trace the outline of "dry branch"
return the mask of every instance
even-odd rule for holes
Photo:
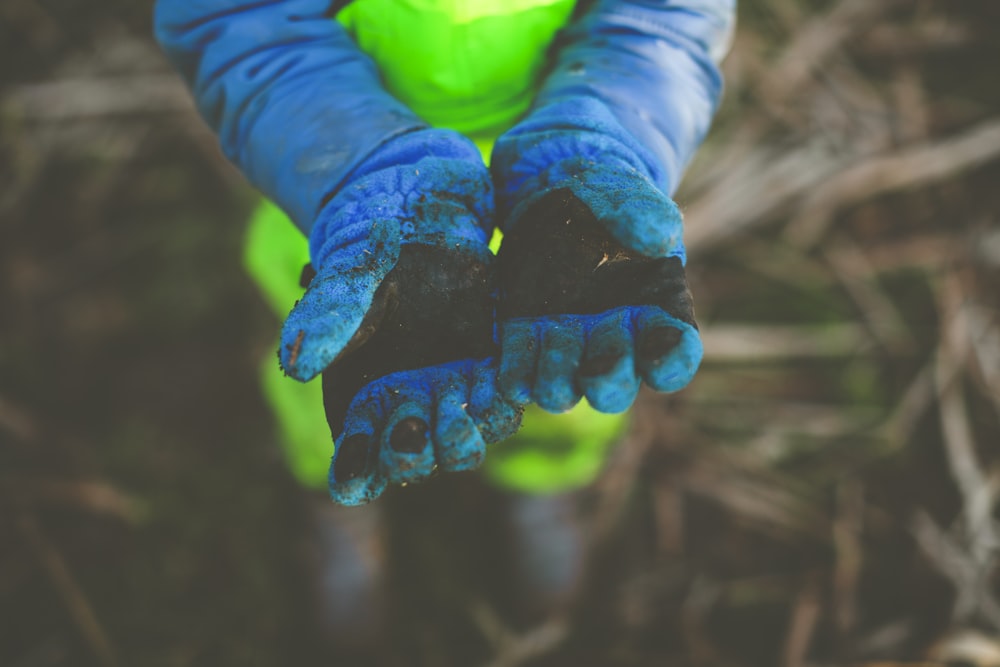
[[[806,663],[806,658],[821,616],[822,608],[818,588],[814,580],[806,583],[794,602],[784,647],[782,664],[786,667],[804,667]]]
[[[789,226],[787,238],[794,243],[805,246],[814,245],[825,231],[837,211],[884,194],[945,180],[964,171],[1000,158],[1000,119],[994,118],[964,132],[958,136],[927,145],[916,146],[864,160],[842,171],[813,192],[807,194],[799,213]]]
[[[822,512],[792,491],[792,485],[770,475],[757,474],[726,457],[706,454],[686,468],[683,478],[684,486],[689,492],[718,504],[740,520],[780,539],[800,540],[804,538],[825,542],[830,541],[830,522]]]
[[[956,624],[983,622],[990,624],[996,632],[1000,632],[1000,606],[991,593],[990,577],[991,572],[972,560],[967,551],[941,529],[925,512],[920,511],[915,514],[911,527],[912,534],[928,561],[954,585],[956,598],[953,604],[952,616]]]
[[[58,594],[61,598],[79,631],[98,663],[104,667],[114,667],[117,663],[114,650],[91,605],[60,554],[50,542],[34,519],[23,513],[18,519],[17,523],[20,534],[34,552]]]
[[[732,324],[708,326],[702,332],[706,362],[777,362],[808,358],[828,358],[849,357],[855,355],[869,344],[869,338],[861,326],[846,323],[833,325],[740,325]]]
[[[17,87],[3,97],[0,107],[6,115],[32,122],[74,121],[133,114],[194,113],[194,108],[190,94],[177,76],[168,74],[142,74],[113,77],[97,77],[59,80]]]
[[[874,156],[835,154],[820,140],[783,153],[767,148],[758,149],[712,188],[685,208],[686,225],[685,242],[690,253],[703,252],[795,206],[800,211],[789,225],[788,239],[799,245],[810,246],[821,236],[837,211],[879,195],[940,181],[1000,157],[1000,119],[992,119],[953,138]]]
[[[0,487],[8,490],[17,497],[20,502],[27,506],[51,506],[74,510],[82,510],[96,514],[112,516],[133,524],[139,517],[140,513],[137,501],[106,482],[95,480],[69,480],[46,478],[15,477],[8,475],[0,478]]]
[[[521,634],[516,634],[509,629],[491,607],[484,603],[476,603],[471,610],[472,616],[480,630],[493,647],[495,654],[486,667],[517,667],[551,652],[559,646],[569,635],[569,624],[565,618],[554,617]]]

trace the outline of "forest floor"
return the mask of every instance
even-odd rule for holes
[[[488,543],[475,522],[491,497],[473,476],[454,476],[387,494],[396,600],[393,629],[376,664],[425,666],[634,665],[784,667],[911,664],[999,666],[1000,654],[1000,4],[990,0],[742,0],[740,28],[725,68],[728,92],[717,122],[676,197],[686,214],[689,275],[707,351],[703,368],[689,388],[673,396],[641,395],[629,433],[588,498],[594,516],[587,588],[572,613],[534,628],[515,628],[490,595],[501,585],[469,560]],[[242,232],[256,197],[219,151],[150,37],[151,2],[7,0],[0,4],[0,642],[0,666],[309,665],[325,662],[310,634],[299,556],[306,529],[302,494],[282,464],[275,426],[256,385],[258,362],[271,351],[277,324],[241,267]]]

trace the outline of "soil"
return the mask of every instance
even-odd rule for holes
[[[397,263],[376,291],[372,306],[357,332],[343,352],[323,373],[324,406],[333,437],[340,436],[349,404],[359,390],[373,380],[395,372],[416,369],[464,359],[481,359],[494,356],[496,351],[493,340],[493,306],[491,268],[475,258],[446,249],[419,244],[404,245]]]
[[[499,314],[502,319],[559,314],[597,314],[625,305],[656,305],[682,321],[694,324],[693,304],[681,261],[677,258],[649,258],[623,247],[603,228],[588,207],[567,189],[558,189],[546,194],[524,213],[520,220],[505,236],[498,257],[501,292]]]

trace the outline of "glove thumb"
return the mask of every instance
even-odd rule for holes
[[[282,328],[279,351],[280,363],[286,374],[302,382],[311,380],[339,357],[364,343],[376,329],[381,310],[372,307],[376,289],[398,261],[400,249],[400,230],[398,221],[389,219],[363,222],[344,227],[325,245],[322,262],[304,295],[292,309]]]

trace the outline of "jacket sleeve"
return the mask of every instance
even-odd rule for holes
[[[560,36],[555,66],[545,80],[532,108],[538,110],[558,108],[571,111],[558,120],[543,111],[537,119],[569,130],[578,121],[580,129],[591,130],[598,126],[619,141],[636,159],[630,160],[669,196],[677,189],[682,172],[706,134],[721,97],[722,80],[718,65],[728,49],[735,23],[735,0],[597,0]],[[583,117],[596,110],[599,121]]]
[[[330,17],[331,0],[157,0],[154,20],[156,37],[193,92],[199,112],[218,135],[224,154],[236,164],[256,187],[282,207],[305,233],[309,232],[320,207],[334,195],[352,171],[389,139],[427,126],[424,122],[383,89],[375,63],[360,51],[346,31]]]

